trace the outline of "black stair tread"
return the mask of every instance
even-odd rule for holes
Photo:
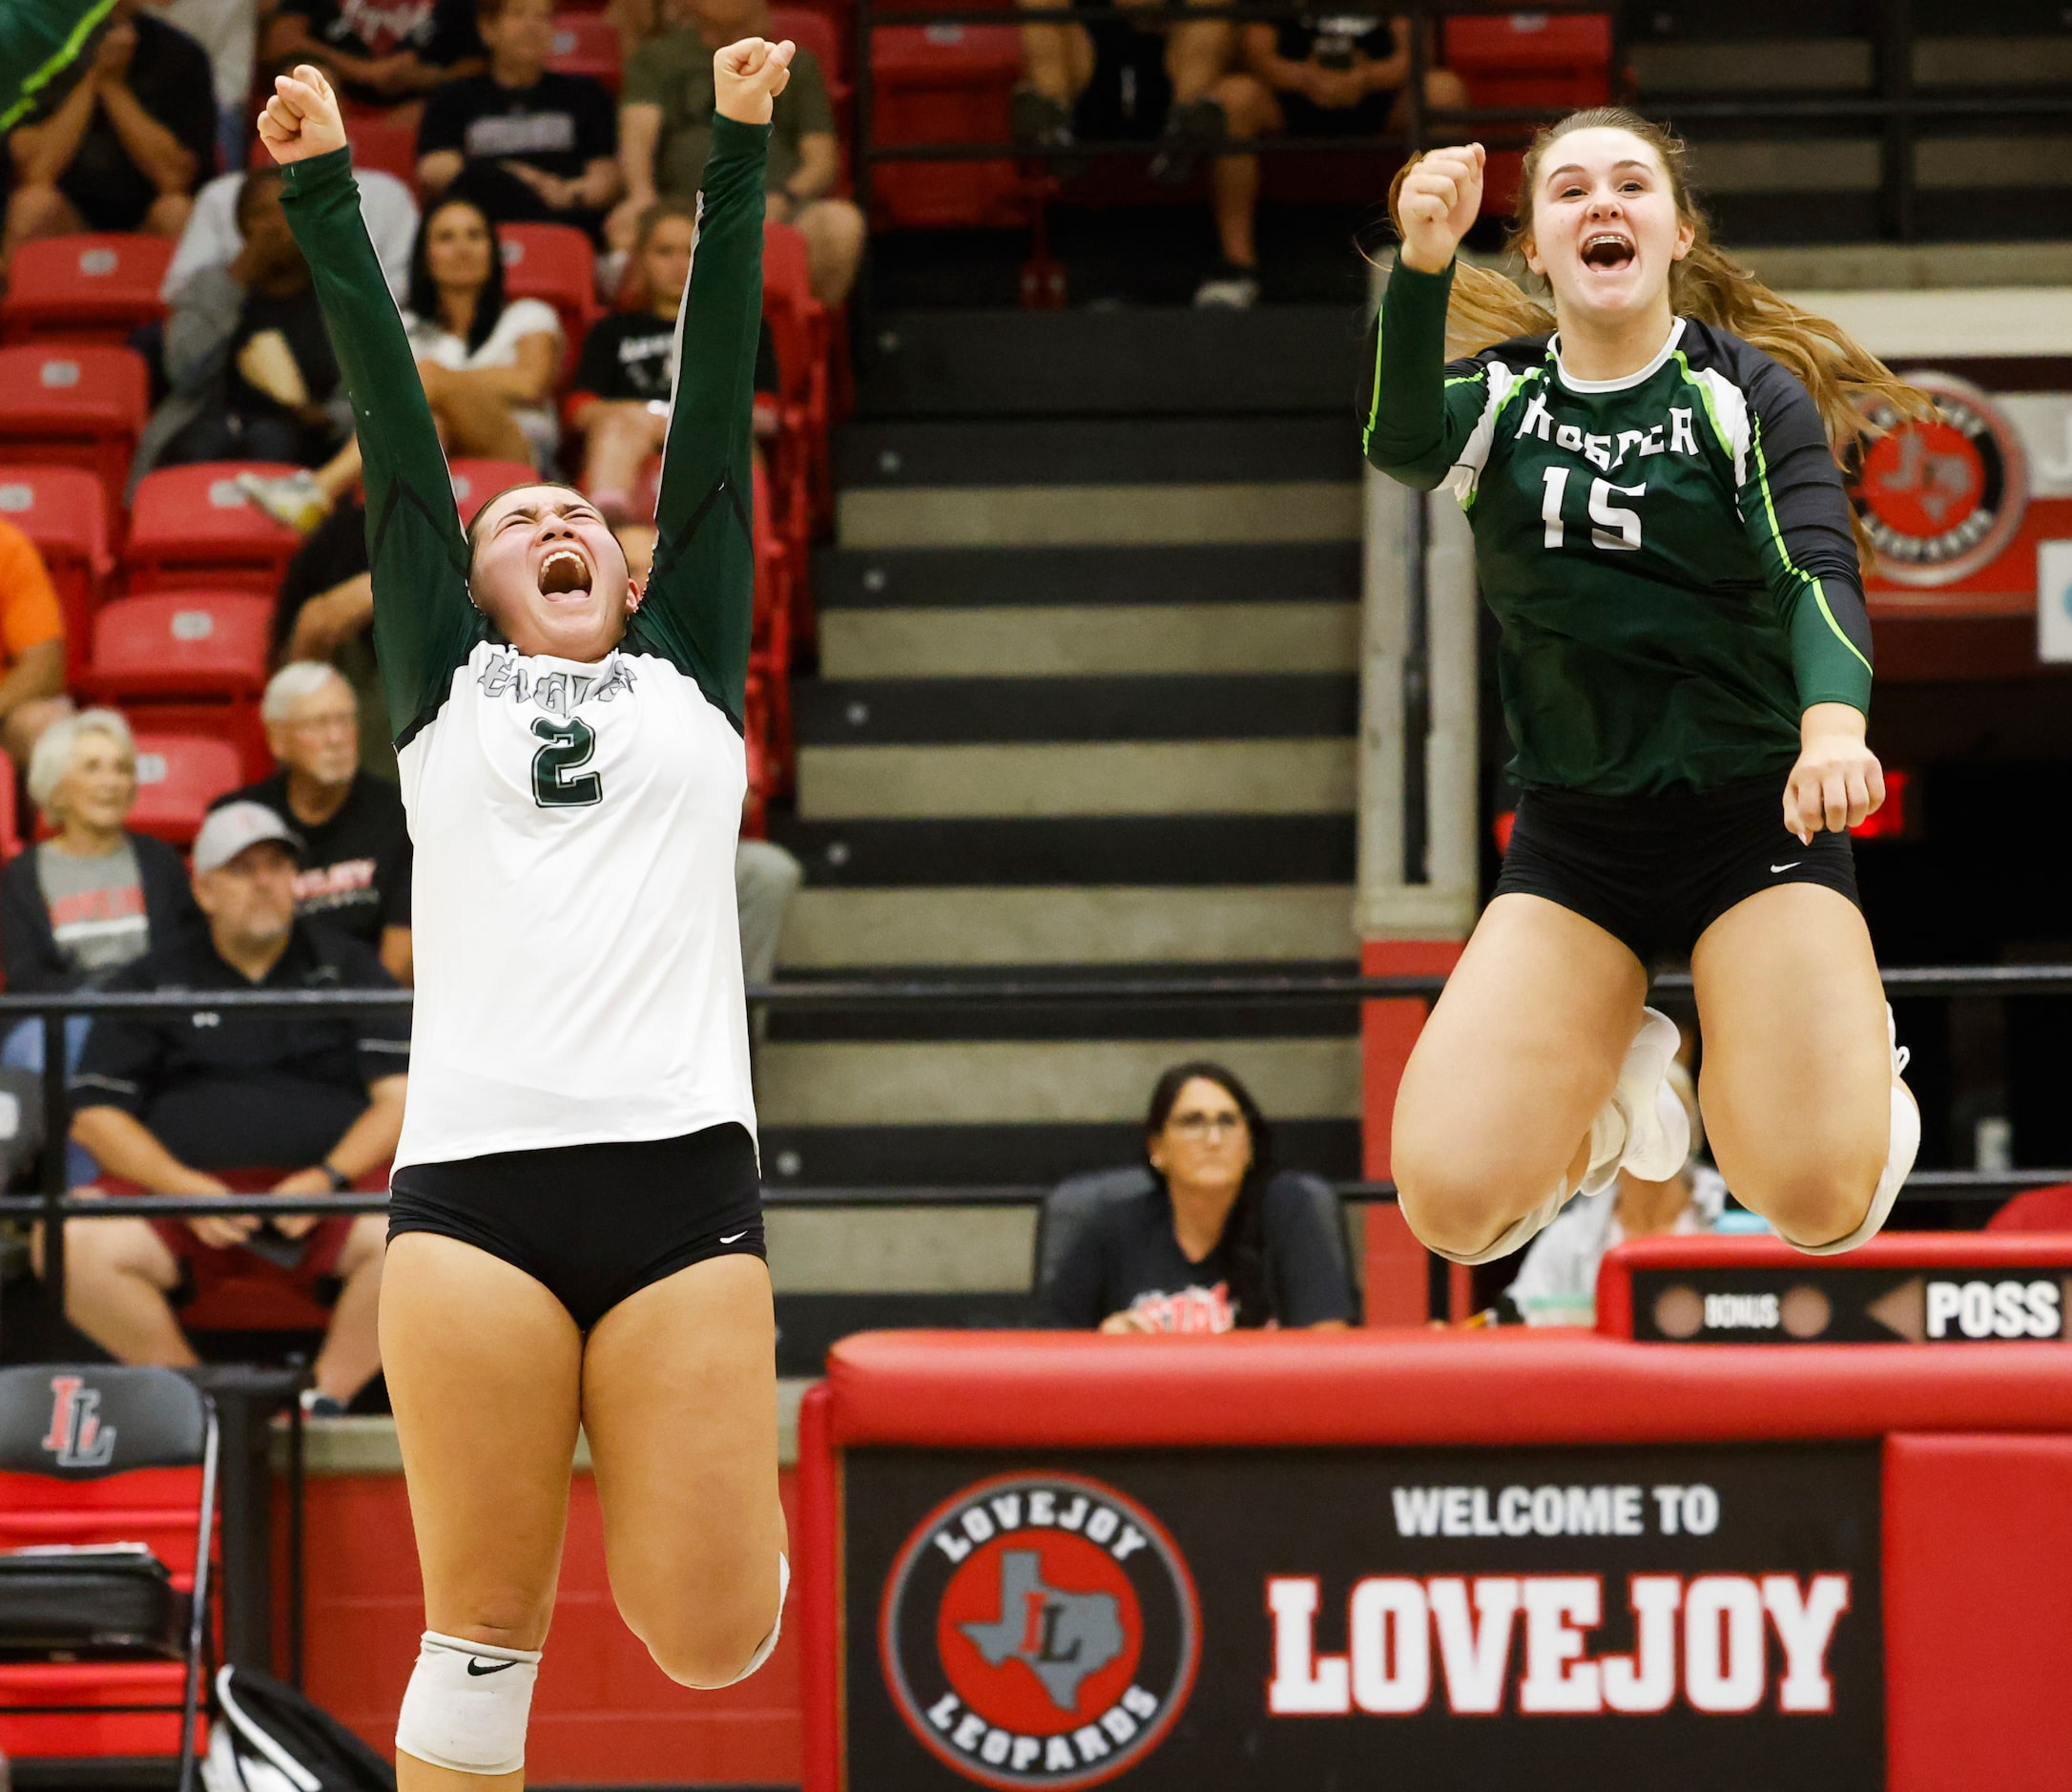
[[[881,316],[860,376],[859,408],[866,416],[1146,415],[1216,410],[1224,412],[1345,412],[1350,403],[1362,321],[1355,305],[1290,304],[1244,311],[1165,307],[1097,311],[949,310],[894,313]]]
[[[759,1153],[764,1179],[774,1189],[789,1184],[813,1187],[957,1186],[1048,1183],[1093,1169],[1142,1161],[1142,1130],[1132,1122],[1046,1123],[860,1127],[760,1127]],[[1274,1119],[1276,1162],[1336,1179],[1357,1179],[1361,1172],[1360,1122],[1351,1119]]]
[[[1359,1003],[1342,996],[1295,1003],[1098,1002],[1005,1006],[951,1005],[922,1009],[779,1012],[769,1016],[767,1038],[773,1044],[994,1042],[1045,1043],[1208,1037],[1254,1040],[1351,1038],[1359,1031]]]
[[[1347,814],[1133,816],[1073,818],[802,821],[795,816],[772,816],[771,833],[803,861],[809,884],[818,887],[1005,886],[1122,886],[1352,884],[1357,872],[1355,817]]]
[[[1356,602],[1360,596],[1361,551],[1357,542],[1129,548],[1074,547],[821,551],[815,558],[815,599],[818,609],[1097,605],[1233,602]]]
[[[824,1374],[827,1353],[839,1340],[860,1332],[891,1329],[1022,1329],[1042,1323],[1033,1297],[1026,1291],[832,1293],[778,1293],[775,1296],[777,1374],[782,1377],[816,1377]]]
[[[838,428],[834,448],[835,479],[844,490],[1044,486],[1341,482],[1357,478],[1360,463],[1357,427],[1349,407],[1342,415],[862,423]]]
[[[794,713],[799,747],[947,744],[1265,740],[1353,736],[1358,726],[1358,679],[1354,674],[858,680],[801,680],[794,689]]]

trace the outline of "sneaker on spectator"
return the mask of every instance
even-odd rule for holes
[[[310,532],[329,515],[332,504],[308,469],[299,469],[287,475],[267,475],[250,471],[238,473],[236,482],[240,490],[267,515],[305,535]]]
[[[1197,307],[1250,308],[1259,301],[1260,285],[1257,268],[1225,261],[1197,286],[1192,302]]]
[[[1228,118],[1222,107],[1212,98],[1207,98],[1171,107],[1158,148],[1149,167],[1151,179],[1166,184],[1180,184],[1191,177],[1200,156],[1221,145],[1228,136]]]

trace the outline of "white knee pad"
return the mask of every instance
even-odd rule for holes
[[[790,1574],[788,1558],[779,1552],[779,1600],[777,1617],[768,1635],[757,1647],[747,1665],[729,1684],[737,1684],[751,1677],[766,1663],[775,1650],[780,1637],[783,1606],[787,1596]]]
[[[1907,1091],[1896,1081],[1891,1090],[1891,1152],[1863,1221],[1847,1235],[1830,1242],[1809,1245],[1788,1238],[1784,1240],[1799,1251],[1811,1255],[1832,1255],[1849,1252],[1877,1234],[1888,1220],[1899,1192],[1913,1167],[1921,1136],[1917,1107]]]
[[[541,1653],[477,1643],[427,1630],[422,1635],[420,1655],[405,1692],[395,1735],[398,1749],[435,1767],[474,1775],[503,1775],[522,1770],[529,1710]]]

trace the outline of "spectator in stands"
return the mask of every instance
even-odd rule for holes
[[[614,249],[630,250],[643,218],[658,197],[690,199],[697,192],[710,146],[715,101],[711,58],[715,49],[751,35],[775,35],[767,0],[669,0],[673,18],[687,13],[691,23],[643,45],[625,69],[621,90],[620,157],[627,194],[607,223],[607,235]],[[842,304],[856,280],[867,231],[860,208],[831,193],[840,175],[839,152],[826,83],[813,52],[801,49],[794,55],[788,83],[777,100],[767,163],[769,218],[794,224],[806,239],[811,283],[816,297],[830,306]]]
[[[89,231],[143,232],[170,238],[179,236],[192,211],[194,188],[215,168],[217,126],[208,56],[191,38],[155,15],[137,10],[137,0],[116,0],[114,24],[71,92],[42,123],[18,127],[8,140],[14,187],[7,206],[5,251],[30,240]]]
[[[448,195],[472,198],[496,221],[548,221],[573,224],[600,241],[605,212],[619,195],[616,115],[611,96],[597,80],[547,70],[553,35],[553,0],[477,0],[478,28],[490,54],[487,72],[445,85],[428,99],[418,135],[418,182],[428,198]]]
[[[1606,1253],[1624,1240],[1661,1235],[1711,1232],[1717,1226],[1728,1191],[1718,1173],[1699,1160],[1704,1139],[1694,1087],[1683,1064],[1671,1062],[1667,1078],[1689,1115],[1692,1155],[1681,1173],[1665,1182],[1644,1183],[1622,1171],[1611,1189],[1576,1198],[1526,1250],[1518,1273],[1495,1310],[1500,1321],[1536,1325],[1594,1325],[1598,1269]]]
[[[1402,129],[1410,67],[1411,21],[1406,17],[1339,15],[1295,10],[1284,20],[1242,25],[1241,67],[1214,85],[1213,95],[1233,137],[1369,137]],[[1196,304],[1244,307],[1255,302],[1260,292],[1254,224],[1261,176],[1257,155],[1224,155],[1215,160],[1212,173],[1213,205],[1222,262],[1196,292]],[[1469,98],[1459,76],[1427,61],[1424,82],[1425,105],[1439,112],[1464,109]]]
[[[470,0],[282,0],[264,32],[262,61],[271,70],[309,60],[325,70],[347,103],[376,109],[414,101],[445,83],[479,73],[486,64]]]
[[[0,743],[17,767],[28,765],[39,739],[55,721],[70,714],[73,706],[65,694],[66,649],[62,608],[40,553],[25,532],[0,518]]]
[[[28,776],[29,793],[52,835],[13,859],[0,874],[0,961],[10,991],[24,994],[60,992],[98,986],[154,948],[196,927],[199,920],[181,856],[168,844],[126,828],[136,792],[135,748],[127,721],[114,709],[93,709],[56,720],[38,740]],[[40,1022],[28,1019],[9,1031],[0,1063],[41,1073],[44,1063],[44,1032]],[[67,1020],[68,1060],[75,1064],[90,1024],[85,1016]]]
[[[697,226],[694,200],[658,199],[643,218],[633,246],[629,278],[636,307],[599,318],[585,339],[567,409],[570,421],[586,438],[584,487],[606,518],[617,525],[632,515],[642,466],[661,449],[675,376],[675,321],[689,273]],[[766,323],[762,327],[756,370],[756,390],[775,393],[778,387],[773,343]]]
[[[1104,1203],[1079,1233],[1041,1295],[1050,1324],[1116,1333],[1220,1333],[1237,1327],[1339,1327],[1355,1317],[1341,1240],[1329,1235],[1299,1183],[1273,1173],[1270,1131],[1253,1095],[1230,1071],[1211,1062],[1188,1062],[1168,1069],[1153,1090],[1145,1125],[1146,1156],[1154,1181],[1141,1198]]]
[[[297,914],[303,920],[339,927],[377,953],[384,969],[400,983],[411,982],[410,879],[411,850],[404,812],[395,784],[373,778],[360,768],[358,701],[351,686],[333,666],[317,660],[299,660],[282,667],[270,680],[260,705],[268,744],[280,768],[271,777],[222,798],[215,807],[241,802],[259,802],[280,818],[301,840],[301,867],[296,879]]]
[[[290,564],[279,595],[275,617],[274,659],[280,664],[311,660],[330,662],[355,693],[360,721],[359,762],[365,773],[394,785],[398,777],[385,696],[371,645],[372,599],[363,506],[349,494],[312,531]]]
[[[1155,179],[1177,183],[1191,177],[1199,156],[1223,140],[1228,123],[1212,92],[1233,63],[1234,28],[1225,19],[1208,18],[1171,23],[1115,19],[1071,20],[1072,0],[1020,0],[1025,81],[1013,94],[1011,115],[1015,140],[1032,153],[1061,156],[1068,166],[1077,140],[1155,142],[1150,171]],[[1150,4],[1150,0],[1120,0],[1120,5]]]
[[[192,217],[181,235],[159,290],[168,306],[176,303],[184,284],[204,268],[230,266],[245,244],[237,215],[244,185],[245,170],[238,169],[210,179],[196,196]],[[391,291],[400,305],[406,300],[411,251],[419,225],[419,209],[406,183],[378,169],[355,168],[363,218]]]
[[[165,328],[165,364],[171,389],[139,439],[131,486],[154,466],[244,458],[318,467],[334,457],[352,434],[352,415],[310,275],[282,210],[279,169],[254,168],[242,177],[236,218],[242,246],[228,266],[202,268],[184,283]]]
[[[107,1177],[155,1194],[205,1197],[263,1190],[303,1195],[339,1193],[383,1169],[399,1137],[407,1073],[407,1019],[397,1013],[374,1017],[208,1009],[215,991],[392,988],[376,957],[345,934],[295,918],[296,840],[275,813],[257,803],[235,803],[212,813],[195,841],[193,890],[208,927],[161,945],[112,979],[111,989],[178,991],[194,997],[196,1011],[105,1018],[94,1025],[73,1082],[73,1136],[95,1156]],[[342,1284],[314,1376],[321,1409],[341,1410],[379,1368],[376,1315],[385,1228],[382,1218],[268,1219],[224,1215],[179,1221],[79,1219],[67,1222],[67,1317],[121,1362],[183,1365],[195,1360],[174,1310],[180,1290],[202,1292],[224,1275],[281,1275],[309,1292],[330,1278]]]
[[[200,45],[211,65],[218,129],[218,159],[224,168],[238,168],[253,135],[251,94],[256,64],[258,19],[257,0],[144,0],[158,16]]]

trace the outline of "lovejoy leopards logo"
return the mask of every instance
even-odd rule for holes
[[[1982,571],[2005,551],[2020,527],[2028,497],[2024,449],[2010,421],[1983,390],[1952,375],[1925,371],[1908,373],[1906,380],[1936,402],[1934,416],[1909,419],[1883,405],[1871,409],[1872,421],[1884,430],[1867,448],[1853,500],[1876,553],[1876,573],[1895,583],[1918,587],[1945,586]]]
[[[1186,1703],[1197,1667],[1200,1627],[1198,1598],[1183,1558],[1163,1527],[1141,1506],[1102,1483],[1071,1475],[1016,1475],[968,1488],[937,1509],[910,1534],[888,1579],[881,1614],[881,1654],[893,1699],[912,1732],[930,1752],[973,1782],[994,1787],[1068,1789],[1098,1785],[1147,1757],[1161,1741]]]

